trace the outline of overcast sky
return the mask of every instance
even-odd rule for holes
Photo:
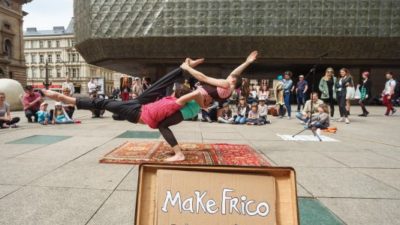
[[[23,10],[29,14],[24,18],[24,31],[28,27],[36,27],[41,30],[46,29],[51,29],[55,26],[62,26],[67,27],[70,21],[73,16],[73,0],[34,0],[29,3],[24,5]]]

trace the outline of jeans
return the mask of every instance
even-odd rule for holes
[[[226,119],[222,117],[218,117],[218,122],[223,123],[225,123],[230,124],[234,122],[233,119],[233,118]]]
[[[245,124],[246,122],[246,117],[238,115],[235,119],[235,124]]]
[[[28,122],[32,122],[32,117],[34,117],[34,121],[37,122],[38,118],[37,114],[35,113],[39,111],[36,109],[28,109],[25,111],[25,115],[28,120]]]
[[[291,112],[290,97],[290,91],[289,93],[285,93],[284,96],[284,103],[286,107],[287,111],[288,117],[291,117]]]
[[[95,110],[107,110],[119,116],[119,118],[126,120],[133,123],[137,123],[139,121],[141,113],[141,106],[145,104],[151,103],[162,97],[168,87],[170,86],[178,79],[184,74],[181,68],[177,68],[161,78],[151,86],[135,99],[127,101],[119,101],[110,99],[98,98],[93,99],[89,98],[76,98],[76,105],[78,109]]]
[[[301,105],[304,109],[305,99],[305,93],[304,95],[303,91],[298,91],[297,96],[297,111],[300,111],[301,107]]]
[[[327,129],[328,127],[324,125],[323,125],[319,122],[317,122],[312,124],[311,123],[310,128],[314,128],[312,127],[322,129]]]
[[[348,115],[348,112],[346,108],[346,91],[340,91],[342,92],[337,92],[337,99],[339,107],[340,117],[346,117],[347,119]],[[345,88],[344,90],[346,90]]]
[[[296,118],[304,122],[305,123],[307,123],[309,120],[309,118],[304,116],[305,115],[301,112],[297,112],[296,114]]]

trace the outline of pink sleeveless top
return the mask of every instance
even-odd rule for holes
[[[141,117],[142,121],[146,123],[149,127],[154,129],[158,128],[158,124],[166,118],[173,114],[182,108],[182,106],[176,103],[176,98],[168,96],[161,99],[155,102],[143,105],[141,109]]]
[[[233,91],[229,88],[225,88],[217,87],[206,84],[205,84],[201,86],[200,85],[198,89],[203,97],[205,105],[207,105],[211,103],[213,99],[221,103],[222,103],[231,96],[232,92]]]

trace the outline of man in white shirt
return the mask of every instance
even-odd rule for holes
[[[383,103],[386,107],[387,109],[385,115],[385,116],[389,116],[391,111],[391,115],[393,115],[396,111],[396,110],[393,106],[392,102],[392,98],[394,95],[396,85],[396,81],[393,78],[393,73],[391,72],[387,72],[386,74],[386,78],[387,80],[385,84],[385,87],[382,93],[382,97]]]
[[[68,76],[67,75],[65,82],[62,83],[62,90],[67,89],[67,87],[70,91],[70,96],[71,96],[75,93],[74,84],[71,82],[70,81]]]
[[[90,95],[96,91],[97,89],[97,85],[94,81],[92,77],[88,83],[88,90]]]

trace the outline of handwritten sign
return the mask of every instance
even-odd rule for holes
[[[250,225],[276,225],[276,198],[275,177],[254,175],[221,173],[203,172],[193,172],[169,170],[162,170],[157,172],[156,214],[155,225]]]

